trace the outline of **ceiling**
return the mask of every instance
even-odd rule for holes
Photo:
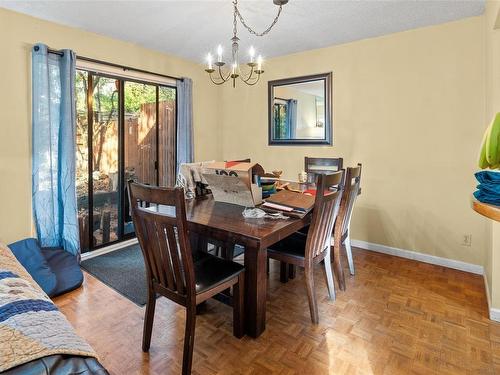
[[[217,44],[222,43],[226,51],[230,48],[230,39],[232,35],[232,0],[136,1],[110,1],[102,0],[80,1],[76,0],[44,1],[10,1],[0,0],[0,6],[47,20],[138,44],[148,48],[179,56],[201,63],[209,50],[214,52]],[[268,58],[364,39],[420,27],[442,23],[482,14],[485,6],[485,0],[392,0],[388,1],[376,0],[343,1],[291,0],[283,8],[282,14],[276,26],[267,36],[260,38],[251,35],[239,25],[239,33],[242,59],[251,44],[266,58]],[[260,31],[267,27],[278,10],[271,0],[239,0],[240,11],[251,26]]]

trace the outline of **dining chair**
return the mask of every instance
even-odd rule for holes
[[[228,260],[233,260],[233,258],[240,255],[244,252],[244,248],[242,246],[236,245],[233,243],[223,243],[219,241],[212,239],[207,240],[213,247],[214,254]],[[228,160],[224,161],[227,163],[250,163],[252,158],[244,158],[246,159]]]
[[[329,174],[333,172],[340,171],[343,167],[343,158],[323,158],[309,157],[305,156],[305,167],[304,169],[307,174],[307,181],[312,184],[316,178],[315,176],[319,174]]]
[[[144,323],[142,347],[144,352],[149,352],[157,293],[186,308],[186,324],[185,329],[182,374],[186,375],[191,373],[193,351],[195,332],[196,306],[226,289],[233,286],[233,334],[240,339],[244,333],[244,304],[244,268],[239,264],[219,258],[205,252],[191,252],[186,215],[184,192],[183,188],[160,188],[129,182],[129,197],[136,232],[145,261],[148,289],[148,295]]]
[[[352,254],[350,235],[350,224],[355,201],[359,194],[362,164],[358,163],[356,167],[349,167],[346,172],[344,184],[344,191],[342,196],[337,220],[334,229],[334,257],[340,256],[341,246],[344,245],[345,247],[350,272],[351,276],[355,274],[354,264]],[[343,279],[339,282],[345,284],[343,270],[336,270],[338,279]],[[336,262],[336,264],[340,264],[340,262]]]
[[[309,230],[307,234],[297,232],[273,245],[268,250],[268,257],[286,264],[298,266],[304,268],[307,294],[308,296],[311,319],[315,325],[319,322],[318,310],[314,286],[314,266],[324,260],[324,264],[330,300],[335,298],[335,291],[330,258],[331,244],[331,238],[335,221],[339,208],[340,199],[342,195],[342,186],[343,170],[327,175],[317,175],[317,187],[314,206]]]

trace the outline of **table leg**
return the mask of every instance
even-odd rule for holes
[[[267,278],[267,249],[254,248],[246,246],[244,255],[245,259],[245,330],[248,335],[255,338],[259,337],[265,329],[266,317]]]

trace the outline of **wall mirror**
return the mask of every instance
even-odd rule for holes
[[[331,97],[332,73],[314,75],[269,81],[268,86],[269,145],[288,145],[292,144],[311,145],[332,145]]]

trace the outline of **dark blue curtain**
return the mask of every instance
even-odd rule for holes
[[[295,99],[288,99],[287,102],[286,124],[287,134],[286,133],[287,139],[295,139],[296,135],[297,121],[297,100]]]
[[[75,54],[70,50],[63,50],[61,55],[49,53],[46,45],[36,44],[32,51],[32,193],[34,218],[38,239],[42,247],[61,247],[73,254],[79,253],[79,243],[75,178],[76,123],[75,116]]]

